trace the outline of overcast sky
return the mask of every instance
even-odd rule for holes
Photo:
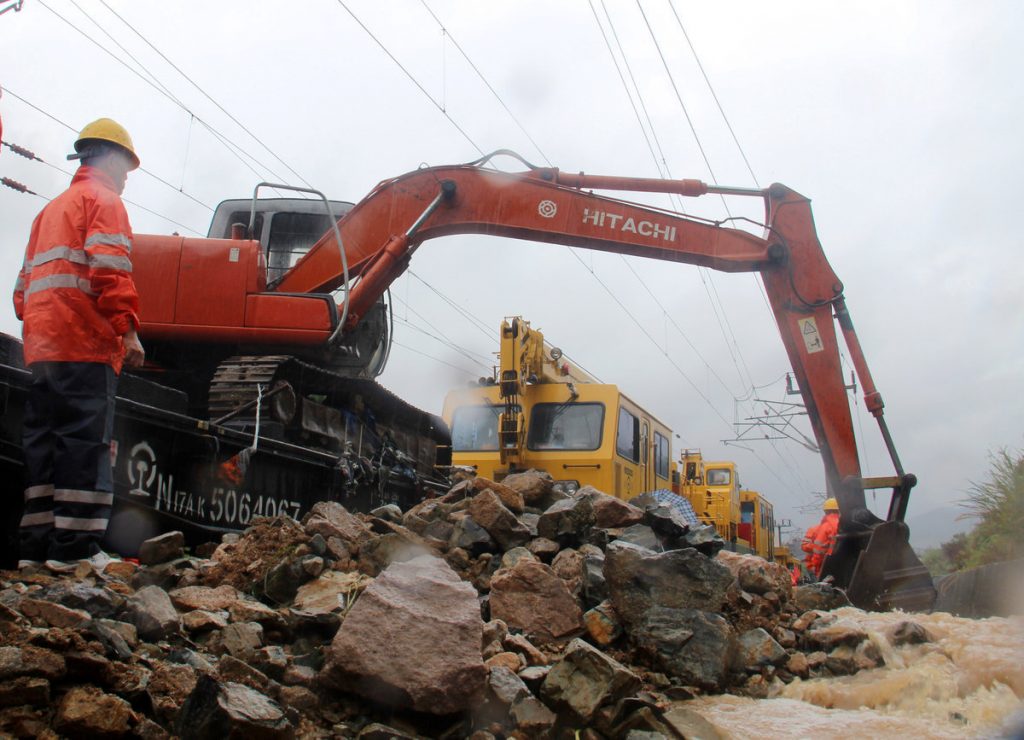
[[[1012,225],[1022,164],[1022,5],[1017,2],[701,2],[653,0],[466,2],[435,0],[172,3],[113,0],[24,0],[23,10],[0,15],[0,81],[4,137],[63,169],[77,129],[99,116],[111,116],[129,128],[146,171],[132,174],[125,194],[135,233],[206,233],[213,205],[225,198],[248,197],[259,179],[309,182],[335,198],[358,201],[379,181],[421,166],[466,162],[497,148],[512,148],[534,163],[594,174],[689,177],[747,187],[781,181],[812,199],[821,243],[846,288],[847,300],[906,469],[919,475],[910,516],[952,505],[986,471],[988,450],[1024,447],[1024,321],[1022,240]],[[489,372],[501,318],[521,314],[577,362],[654,412],[680,435],[675,444],[739,462],[743,482],[774,500],[777,515],[803,528],[818,517],[806,507],[824,486],[819,458],[795,443],[759,441],[725,446],[738,432],[732,422],[764,411],[751,397],[784,402],[787,361],[773,321],[753,276],[714,273],[686,266],[480,236],[451,238],[424,245],[395,286],[396,346],[382,382],[410,402],[439,413],[446,390]],[[11,292],[31,221],[45,201],[0,186],[0,293]],[[2,149],[0,172],[51,198],[67,186],[68,175]],[[858,396],[855,418],[867,475],[891,474],[875,425]],[[726,215],[720,199],[686,202],[686,210],[716,219]],[[8,300],[0,303],[0,332],[21,333]],[[729,201],[733,215],[761,216],[756,204]],[[749,164],[749,170],[698,65],[698,58]],[[463,306],[475,322],[453,310],[444,298]]]

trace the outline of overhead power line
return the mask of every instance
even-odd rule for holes
[[[416,78],[391,52],[383,43],[346,4],[343,0],[337,0],[338,3],[381,49],[399,68],[406,76],[423,94],[451,123],[455,128],[477,151],[481,155],[486,154],[460,125],[452,118],[443,105],[434,98]]]
[[[287,180],[276,172],[197,115],[178,98],[137,70],[86,33],[80,28],[47,5],[43,0],[36,0],[39,4],[98,48],[149,86],[183,110],[191,115],[233,154],[240,161],[258,177],[265,178],[265,174],[255,169],[246,158],[257,164],[272,175],[279,181]],[[147,74],[152,75],[147,69]]]
[[[549,166],[554,166],[550,160],[531,135],[507,105],[502,98],[471,59],[451,33],[424,0],[420,0],[421,3],[462,56],[520,130],[526,137]]]
[[[284,160],[259,137],[208,93],[159,49],[122,16],[109,6],[106,0],[100,0],[102,5],[166,62],[206,98],[255,141],[266,151],[309,188],[314,188],[308,181]]]
[[[163,178],[144,167],[140,166],[139,171],[154,179],[176,192],[188,198],[197,204],[212,212],[214,208],[183,189],[175,186]],[[24,104],[74,133],[79,133],[77,129],[19,95],[10,90],[10,88],[4,87],[4,93],[10,95]],[[173,221],[170,218],[165,220]],[[190,228],[189,231],[195,231]]]

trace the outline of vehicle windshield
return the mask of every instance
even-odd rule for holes
[[[597,403],[545,403],[535,405],[531,412],[527,437],[527,447],[532,450],[597,450],[601,444],[601,433],[604,415],[604,405]]]
[[[456,409],[453,415],[452,430],[452,441],[453,451],[495,451],[499,449],[498,440],[498,421],[504,406],[480,405],[478,406],[464,406]]]
[[[717,486],[722,485],[729,485],[731,481],[730,469],[710,469],[707,473],[707,485]]]

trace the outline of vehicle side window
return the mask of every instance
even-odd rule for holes
[[[669,441],[667,438],[656,431],[655,434],[655,472],[658,477],[668,478],[669,462]]]
[[[616,450],[618,454],[634,462],[639,462],[639,419],[624,408],[619,409],[618,429],[616,439]]]

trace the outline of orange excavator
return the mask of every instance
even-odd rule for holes
[[[884,419],[882,398],[875,387],[843,297],[843,285],[830,267],[818,240],[808,199],[780,184],[761,189],[709,186],[698,180],[668,180],[569,174],[555,168],[535,167],[513,153],[501,150],[469,164],[424,168],[381,182],[359,204],[336,206],[345,213],[307,250],[285,237],[276,246],[261,238],[256,193],[246,219],[225,228],[223,239],[137,235],[133,251],[134,274],[142,300],[141,337],[160,366],[149,368],[148,379],[186,391],[191,415],[203,404],[213,427],[250,417],[259,441],[260,408],[272,409],[278,424],[297,431],[283,442],[295,446],[311,438],[347,439],[347,412],[334,409],[343,395],[350,409],[375,403],[370,385],[353,392],[338,377],[359,381],[381,365],[381,299],[422,243],[451,234],[486,234],[579,247],[702,266],[726,272],[759,272],[800,389],[822,455],[829,494],[840,501],[841,523],[837,543],[823,570],[861,608],[929,609],[936,595],[929,575],[909,546],[905,514],[915,475],[905,473]],[[593,191],[670,193],[688,198],[712,194],[761,199],[766,207],[763,237],[715,222],[598,194]],[[877,421],[895,472],[884,478],[863,478],[838,351],[841,332],[865,392],[865,404]],[[436,418],[418,416],[394,400],[385,435],[398,436],[409,421],[433,443],[419,457],[444,446]],[[866,506],[865,489],[888,488],[893,492],[885,519],[878,517]],[[499,153],[517,158],[527,169],[512,173],[496,170],[490,162]]]

